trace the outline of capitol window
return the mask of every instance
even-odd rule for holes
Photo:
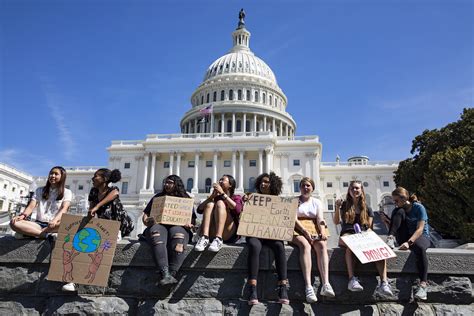
[[[4,184],[3,189],[7,189],[8,185],[6,184]]]
[[[242,127],[241,120],[237,120],[236,125],[236,132],[240,132],[242,131]]]
[[[208,92],[206,98],[206,103],[209,103],[210,99],[210,95]]]
[[[202,94],[201,99],[201,104],[205,103],[204,102],[204,97]]]
[[[262,103],[265,104],[266,102],[266,95],[264,92],[262,95]]]
[[[194,168],[195,166],[195,161],[191,160],[193,161],[188,161],[188,167],[190,168]]]
[[[389,187],[389,181],[383,181],[383,186],[385,187]]]
[[[130,169],[131,164],[129,162],[125,162],[127,163],[124,163],[124,169]]]
[[[168,161],[164,161],[163,168],[169,168],[170,166],[170,162]]]
[[[230,89],[229,92],[229,100],[233,100],[234,99],[234,95],[232,94],[234,94],[232,89]]]
[[[294,192],[296,193],[300,192],[300,180],[293,180],[293,184]]]
[[[247,90],[246,93],[246,100],[249,101],[250,101],[251,97],[251,95],[250,90]]]
[[[224,160],[223,164],[225,168],[226,167],[231,167],[231,161],[229,160]]]
[[[256,160],[249,160],[249,167],[256,167]]]
[[[216,90],[213,94],[213,102],[217,101],[217,93]]]
[[[370,186],[369,185],[368,182],[363,182],[363,186],[366,187]]]
[[[300,166],[300,160],[299,159],[295,159],[294,161],[293,159],[293,166]]]
[[[225,95],[225,91],[223,90],[221,90],[221,94],[220,99],[222,101],[224,101]]]
[[[259,102],[259,96],[258,91],[255,91],[254,102]]]
[[[83,185],[78,185],[78,190],[83,190]]]
[[[212,167],[213,166],[213,162],[211,161],[206,161],[206,167]]]
[[[327,210],[330,211],[334,210],[334,200],[332,199],[328,199],[327,202]]]
[[[128,192],[128,182],[122,182],[122,187],[121,194],[127,194]]]
[[[12,192],[15,192],[15,189],[17,188],[13,187],[12,188]]]
[[[269,96],[269,104],[272,105],[272,96]]]
[[[327,182],[327,188],[332,188],[333,186],[332,182]]]
[[[242,91],[240,88],[238,91],[238,100],[242,100]]]
[[[343,187],[348,187],[349,185],[349,183],[347,182],[343,182]]]

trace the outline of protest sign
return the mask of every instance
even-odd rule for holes
[[[185,198],[169,196],[154,197],[150,216],[155,219],[156,223],[171,225],[183,226],[191,223],[192,214],[193,212],[194,200],[191,198]]]
[[[396,255],[393,251],[375,232],[370,230],[359,233],[349,235],[341,236],[342,239],[350,249],[363,264],[370,262],[380,261],[381,260],[396,257]]]
[[[292,240],[296,215],[296,211],[298,207],[298,198],[288,198],[270,195],[252,194],[244,204],[243,211],[240,216],[240,220],[237,234],[243,236],[248,236],[266,239],[281,240]]]
[[[116,247],[118,233],[120,225],[119,221],[91,218],[90,220],[86,217],[64,214],[62,216],[57,239],[51,257],[51,262],[47,280],[66,282],[71,282],[90,285],[107,286],[109,276]]]

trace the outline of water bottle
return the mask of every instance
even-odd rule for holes
[[[359,224],[357,223],[353,225],[353,226],[355,233],[361,233],[361,229]]]

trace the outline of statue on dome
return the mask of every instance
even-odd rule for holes
[[[244,25],[245,24],[244,19],[245,19],[245,15],[246,15],[244,10],[242,7],[239,13],[239,26],[242,25]]]

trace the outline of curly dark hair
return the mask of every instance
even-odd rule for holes
[[[163,190],[159,193],[154,196],[156,197],[168,195],[177,197],[190,198],[190,197],[186,191],[184,184],[182,180],[179,176],[175,175],[170,175],[164,179],[163,182]],[[171,193],[167,193],[164,188],[164,183],[165,185],[166,180],[170,180],[174,182],[174,191]]]
[[[98,174],[102,177],[103,177],[105,181],[107,184],[111,183],[115,183],[121,180],[121,174],[120,170],[116,169],[111,170],[107,168],[101,168],[96,171],[96,174]]]
[[[266,173],[259,175],[255,181],[255,188],[256,192],[261,194],[262,193],[260,190],[260,186],[262,182],[265,177],[269,178],[270,184],[270,194],[273,195],[280,195],[280,194],[282,190],[282,186],[283,184],[281,178],[274,173],[275,172],[270,172],[270,174]]]
[[[225,174],[221,177],[227,177],[230,185],[229,190],[229,195],[231,198],[234,194],[234,193],[236,186],[236,182],[233,176],[228,174]]]

